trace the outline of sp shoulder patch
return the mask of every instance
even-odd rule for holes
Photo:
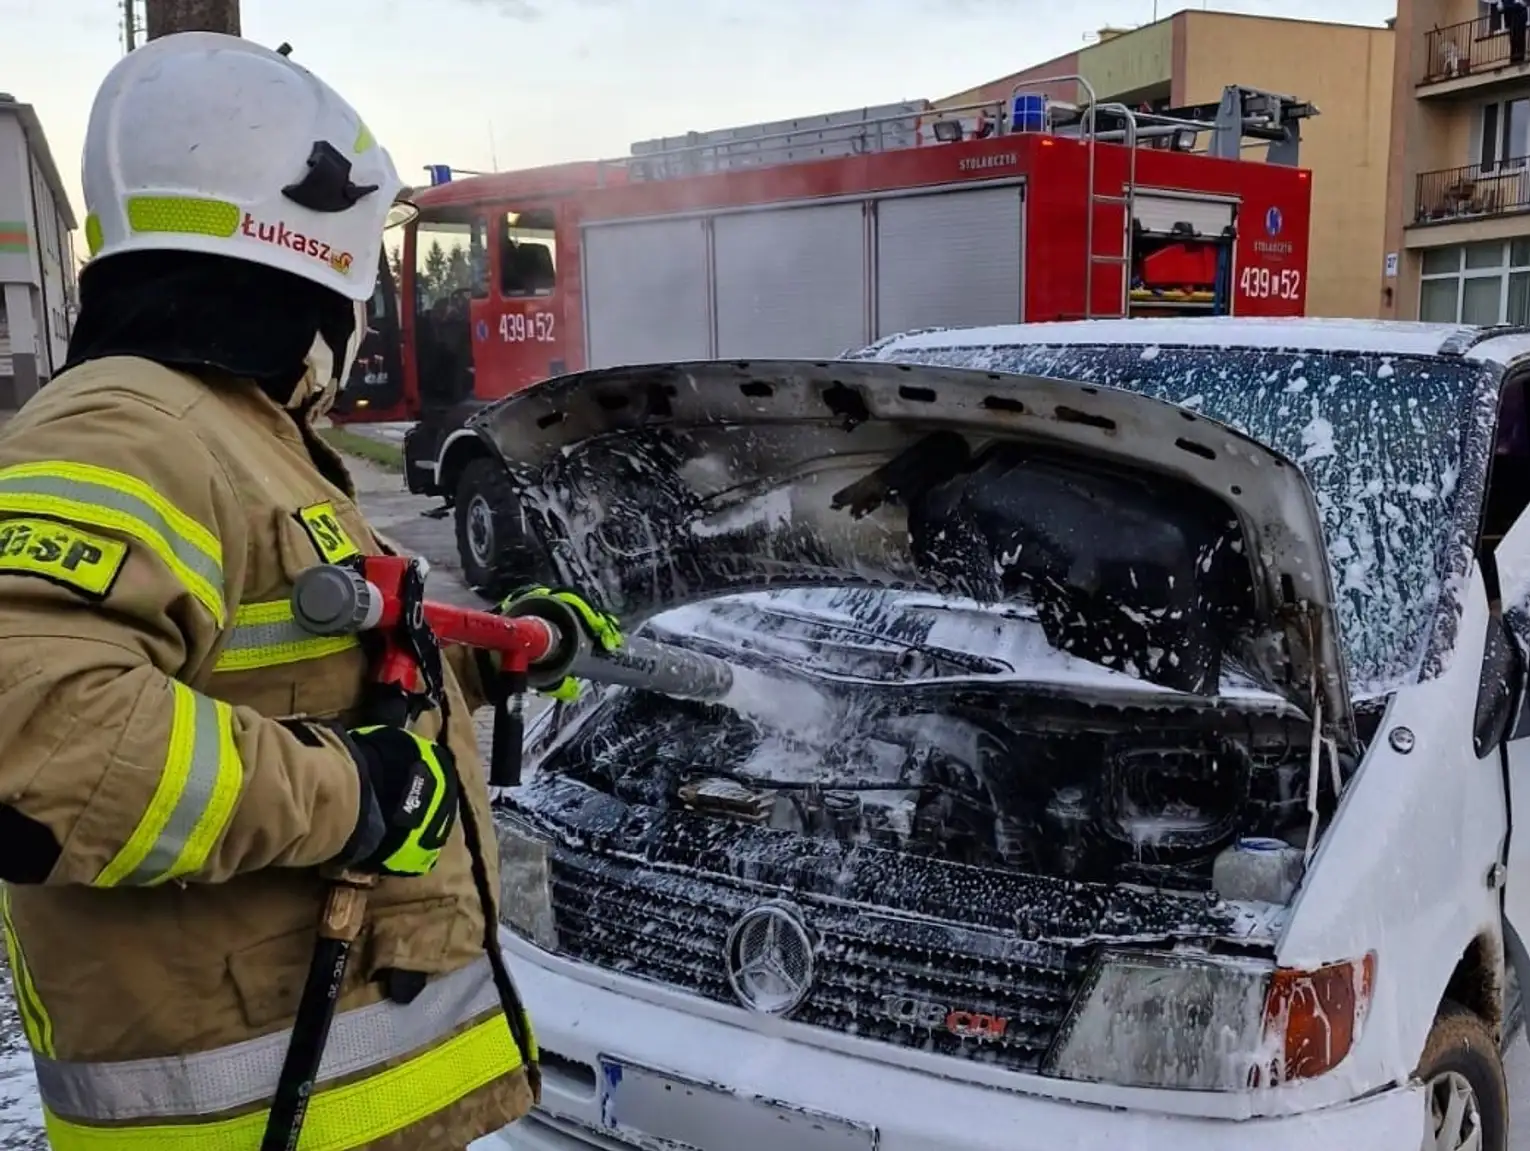
[[[338,563],[359,555],[359,550],[340,523],[332,504],[325,502],[300,509],[297,515],[324,563]]]
[[[70,525],[36,518],[0,519],[0,574],[31,575],[67,587],[91,600],[102,600],[108,595],[126,561],[129,547],[123,542],[83,531]]]

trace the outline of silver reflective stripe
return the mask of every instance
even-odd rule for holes
[[[291,1034],[288,1030],[211,1051],[186,1056],[107,1063],[70,1063],[33,1056],[43,1104],[61,1118],[96,1123],[111,1123],[160,1118],[196,1118],[265,1102],[272,1097]],[[337,1015],[323,1055],[318,1081],[320,1085],[375,1067],[426,1047],[500,1004],[487,957],[428,985],[410,1005],[383,1002]]]
[[[218,562],[190,542],[151,504],[132,495],[105,485],[86,481],[33,475],[0,477],[0,493],[41,496],[77,501],[117,511],[141,522],[163,537],[177,560],[215,589],[222,588],[222,571]]]
[[[238,763],[226,764],[217,703],[209,697],[179,687],[175,690],[187,692],[194,699],[189,767],[178,797],[166,823],[160,830],[146,856],[118,885],[144,886],[164,876],[179,862],[192,835],[211,805],[225,770],[231,769],[238,775],[243,775]]]
[[[164,763],[153,794],[131,836],[94,880],[93,887],[108,888],[126,883],[149,884],[192,874],[203,868],[237,804],[242,786],[242,767],[232,731],[231,706],[198,693],[177,681],[171,681],[172,715]]]
[[[359,640],[353,635],[315,636],[302,629],[294,620],[290,601],[282,600],[241,605],[235,613],[234,626],[226,632],[226,644],[218,656],[214,668],[216,672],[250,671],[322,658],[359,647]]]
[[[236,624],[230,631],[225,651],[247,651],[251,649],[303,644],[310,646],[316,637],[291,619],[282,622],[238,623],[236,615]]]

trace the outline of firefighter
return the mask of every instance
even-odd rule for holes
[[[9,964],[54,1147],[62,1151],[242,1151],[258,1146],[315,939],[327,863],[382,875],[353,957],[304,1128],[305,1145],[328,1148],[462,1148],[533,1106],[535,1046],[524,1013],[503,1010],[486,954],[495,934],[471,875],[470,827],[498,893],[488,800],[469,716],[484,694],[470,659],[450,659],[448,730],[430,712],[415,730],[366,728],[357,712],[369,664],[354,640],[309,637],[294,627],[287,597],[296,574],[312,565],[380,552],[341,461],[312,431],[347,374],[362,335],[386,224],[402,186],[391,160],[347,102],[284,56],[232,37],[189,32],[148,43],[111,70],[93,105],[83,159],[90,259],[66,368],[13,419],[0,441],[0,868]]]

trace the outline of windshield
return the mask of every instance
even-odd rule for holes
[[[1459,506],[1464,453],[1485,366],[1478,363],[1362,354],[1120,345],[921,348],[883,354],[882,359],[1061,377],[1100,383],[1171,401],[1238,428],[1299,462],[1317,498],[1339,600],[1339,618],[1352,689],[1359,696],[1380,694],[1419,677],[1440,599],[1465,537],[1468,544],[1477,509]]]

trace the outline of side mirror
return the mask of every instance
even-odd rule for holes
[[[1519,738],[1522,729],[1530,725],[1523,704],[1524,690],[1524,664],[1519,646],[1507,620],[1495,616],[1490,618],[1479,679],[1473,728],[1474,749],[1479,759],[1488,755],[1507,738]]]
[[[1530,616],[1522,609],[1506,609],[1501,617],[1493,617],[1487,624],[1487,642],[1483,648],[1483,674],[1476,685],[1476,715],[1472,727],[1472,744],[1479,758],[1492,751],[1499,743],[1530,736],[1530,701],[1527,697],[1527,654],[1530,650]]]
[[[1526,711],[1526,670],[1530,665],[1530,514],[1520,514],[1494,549],[1493,562],[1496,572],[1501,613],[1490,618],[1474,724],[1474,745],[1480,758],[1492,750],[1499,742],[1530,737],[1530,717]],[[1507,712],[1507,718],[1500,726],[1495,726]]]

